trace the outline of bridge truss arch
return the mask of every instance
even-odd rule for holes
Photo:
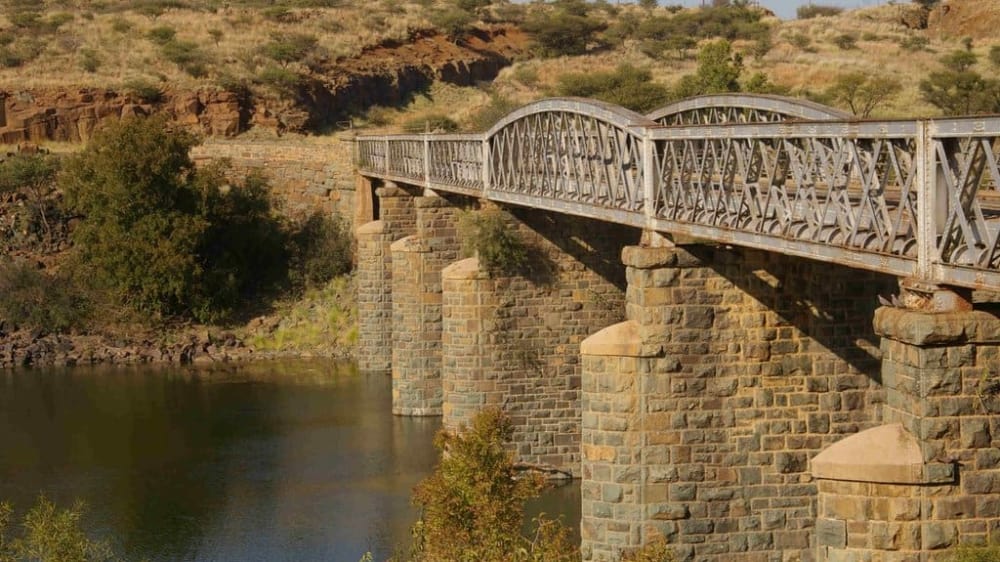
[[[663,125],[674,126],[734,123],[761,123],[794,120],[823,121],[829,120],[844,121],[854,119],[852,114],[821,104],[805,100],[776,95],[727,93],[698,96],[681,100],[655,110],[646,115],[649,119]]]

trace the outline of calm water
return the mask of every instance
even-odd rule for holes
[[[393,546],[405,541],[416,513],[408,503],[412,487],[433,468],[436,458],[432,443],[440,418],[400,418],[390,415],[390,382],[387,376],[360,376],[349,366],[320,361],[255,365],[238,369],[192,370],[179,368],[89,369],[0,372],[0,496],[23,508],[33,503],[39,491],[67,506],[77,497],[89,504],[88,527],[113,541],[129,559],[170,560],[321,560],[356,562],[365,551],[372,551],[378,561],[391,554]],[[565,512],[568,520],[579,521],[579,487],[569,486],[551,492],[533,508],[551,513]]]

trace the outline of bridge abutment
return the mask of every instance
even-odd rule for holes
[[[397,415],[420,416],[437,416],[442,414],[441,353],[442,303],[441,273],[445,266],[458,258],[460,250],[456,227],[458,209],[442,197],[431,195],[415,198],[416,220],[416,233],[392,244],[392,308],[393,328],[392,345],[393,413]]]
[[[359,369],[368,372],[389,372],[391,368],[393,323],[392,314],[392,285],[391,244],[414,231],[416,227],[416,214],[411,193],[386,181],[386,186],[376,189],[375,193],[379,200],[379,219],[360,226],[356,231],[358,256],[357,261],[359,331],[357,358]]]
[[[588,338],[580,348],[583,355],[583,547],[586,560],[609,560],[660,535],[674,545],[682,560],[798,560],[810,556],[817,491],[809,472],[810,458],[843,436],[878,424],[884,394],[878,384],[878,341],[870,327],[874,305],[870,290],[895,288],[895,279],[762,252],[701,246],[669,248],[628,247],[622,254],[628,272],[627,321]]]

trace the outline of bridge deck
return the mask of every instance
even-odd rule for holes
[[[684,101],[645,117],[604,103],[573,99],[544,100],[513,112],[483,135],[364,135],[357,138],[357,166],[363,175],[507,203],[590,217],[615,223],[840,263],[940,284],[993,289],[1000,288],[1000,169],[1000,116],[928,120],[852,121],[836,110],[775,97],[717,96]],[[823,121],[779,121],[804,117]]]

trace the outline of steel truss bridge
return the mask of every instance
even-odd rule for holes
[[[593,100],[562,98],[543,100],[518,109],[481,134],[359,135],[356,140],[357,167],[362,175],[509,204],[583,216],[668,234],[675,234],[843,264],[934,284],[983,289],[1000,289],[1000,116],[985,116],[922,120],[859,121],[838,110],[791,98],[731,94],[686,99],[645,115]]]

